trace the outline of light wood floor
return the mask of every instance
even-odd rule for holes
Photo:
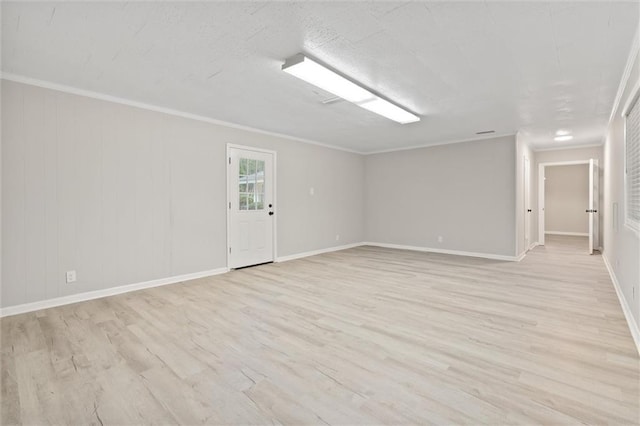
[[[576,252],[577,245],[587,249],[582,238],[550,237],[546,247],[537,247],[524,261],[517,263],[366,247],[236,271],[224,275],[1,319],[2,424],[202,424],[403,424],[536,424],[639,424],[639,359],[601,257]]]

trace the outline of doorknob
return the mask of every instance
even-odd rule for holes
[[[530,212],[528,213],[532,212],[532,209],[527,209],[527,212]]]

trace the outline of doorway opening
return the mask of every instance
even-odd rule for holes
[[[276,152],[257,148],[228,144],[227,149],[227,264],[230,269],[236,269],[275,261],[276,251],[276,221],[275,217],[276,189]]]
[[[592,159],[585,161],[573,161],[539,164],[539,180],[538,184],[539,200],[538,219],[539,241],[540,245],[561,245],[593,254],[596,250],[600,251],[599,232],[599,173],[597,160]]]

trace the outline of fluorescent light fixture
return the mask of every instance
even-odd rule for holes
[[[560,142],[569,141],[573,139],[573,136],[571,135],[565,135],[563,136],[556,136],[554,139],[555,141]]]
[[[413,114],[381,98],[376,98],[376,99],[357,104],[363,108],[380,115],[397,122],[404,124],[418,121],[421,119]]]
[[[302,54],[298,54],[286,61],[282,66],[282,70],[320,88],[370,111],[403,124],[419,121],[419,117],[383,99],[364,88],[340,75],[335,72]]]
[[[556,132],[556,136],[566,136],[571,134],[571,132],[567,130],[559,130]]]

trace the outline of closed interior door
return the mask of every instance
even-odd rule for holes
[[[228,256],[230,268],[237,268],[274,261],[274,225],[275,221],[274,190],[274,153],[264,151],[233,147],[228,147],[228,192],[229,200],[228,207],[229,211],[228,232]]]
[[[587,211],[589,215],[589,253],[593,254],[594,250],[599,250],[599,185],[598,160],[590,159],[589,164],[589,205]]]

